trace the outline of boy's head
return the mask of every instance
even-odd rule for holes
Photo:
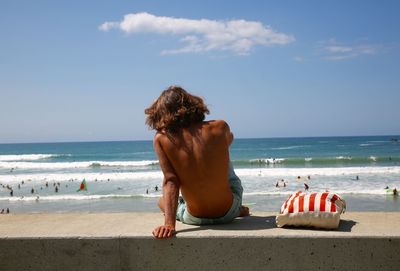
[[[149,107],[145,109],[145,113],[147,116],[146,123],[149,127],[158,131],[176,132],[180,128],[188,127],[195,123],[202,122],[205,118],[205,114],[209,114],[209,111],[202,98],[190,94],[182,88],[178,86],[171,86],[163,91],[156,101]]]

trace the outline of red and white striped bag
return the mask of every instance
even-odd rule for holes
[[[278,227],[289,226],[298,226],[313,227],[329,229],[334,229],[338,228],[340,220],[340,215],[345,212],[346,207],[346,203],[341,197],[334,193],[325,192],[319,193],[306,193],[299,191],[288,197],[288,198],[282,206],[280,213],[276,218],[276,223]]]

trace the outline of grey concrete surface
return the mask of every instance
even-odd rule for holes
[[[339,229],[331,231],[312,229],[286,228],[275,228],[275,213],[256,213],[249,217],[235,220],[232,224],[200,227],[185,225],[177,222],[177,234],[175,238],[164,240],[155,240],[151,234],[152,229],[163,222],[163,214],[151,213],[104,213],[98,214],[82,213],[68,214],[18,214],[0,215],[0,270],[245,270],[400,270],[400,213],[347,213],[343,215]]]

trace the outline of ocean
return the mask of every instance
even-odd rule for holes
[[[0,209],[9,209],[11,213],[120,212],[158,212],[157,202],[162,193],[162,175],[151,141],[121,141],[115,142],[36,143],[28,144],[0,144]],[[330,191],[338,193],[347,203],[347,211],[400,211],[400,200],[392,193],[392,188],[400,189],[400,136],[363,136],[357,137],[266,138],[252,139],[235,139],[230,149],[231,160],[244,188],[243,203],[248,205],[252,211],[279,211],[281,205],[291,193],[305,189],[304,183],[308,184],[310,192]],[[88,190],[77,191],[84,179]]]

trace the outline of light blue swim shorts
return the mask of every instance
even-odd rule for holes
[[[242,199],[243,189],[241,184],[241,180],[237,177],[232,166],[231,162],[229,162],[229,166],[228,179],[233,195],[233,201],[232,205],[230,209],[224,216],[217,218],[199,218],[192,215],[188,212],[187,208],[186,203],[182,197],[179,198],[178,206],[177,210],[176,219],[186,224],[195,225],[225,224],[231,222],[235,218],[239,216],[240,212],[240,208],[242,204]]]

